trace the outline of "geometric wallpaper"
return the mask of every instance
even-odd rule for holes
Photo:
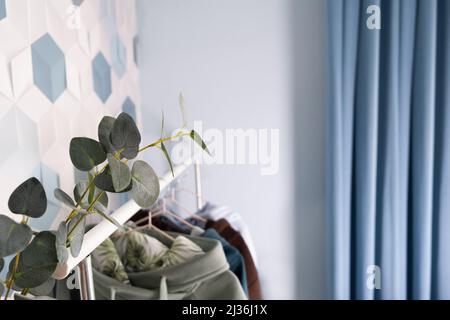
[[[69,156],[69,145],[71,137],[80,136],[97,137],[97,125],[104,115],[116,116],[124,110],[134,117],[139,125],[139,110],[135,107],[140,105],[137,60],[137,50],[138,46],[136,9],[134,0],[0,0],[0,214],[9,214],[7,204],[10,193],[22,182],[33,175],[43,182],[49,200],[46,218],[30,221],[30,225],[36,229],[54,227],[62,213],[67,214],[67,210],[62,211],[59,203],[53,196],[53,190],[58,186],[70,194],[80,174],[74,171]]]

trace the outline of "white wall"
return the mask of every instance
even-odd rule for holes
[[[145,139],[152,140],[155,129],[159,127],[161,108],[165,111],[169,131],[181,123],[176,99],[181,91],[187,100],[189,120],[202,120],[206,128],[280,129],[280,172],[274,176],[262,176],[256,166],[214,165],[203,167],[203,181],[205,197],[214,202],[231,206],[242,214],[249,225],[257,246],[261,279],[265,298],[323,298],[325,284],[323,209],[323,104],[324,86],[323,71],[324,1],[300,0],[296,1],[276,0],[138,0],[140,39],[139,65],[141,73],[141,94],[143,127],[147,134]],[[150,155],[148,159],[158,163],[157,167],[162,168],[162,157]],[[296,183],[296,177],[304,180]]]

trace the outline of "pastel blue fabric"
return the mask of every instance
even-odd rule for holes
[[[329,226],[331,297],[338,299],[450,299],[450,206],[450,89],[450,0],[328,0],[328,83],[327,106],[327,214]],[[367,10],[370,5],[378,5],[381,10],[381,30],[368,29],[366,22],[370,15]],[[372,265],[380,268],[381,288],[373,290],[367,285]]]

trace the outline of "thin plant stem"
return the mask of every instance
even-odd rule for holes
[[[76,204],[75,209],[74,209],[66,220],[66,223],[70,222],[77,214],[78,212],[78,208],[88,193],[91,187],[92,188],[94,184],[94,182],[96,177],[104,172],[109,165],[105,165],[100,172],[98,172],[94,175],[92,180],[88,185],[86,189],[83,193],[80,198]]]
[[[6,301],[9,294],[14,283],[15,273],[16,275],[17,270],[20,260],[21,253],[19,252],[16,256],[14,266],[10,276],[6,283],[7,287],[7,291],[5,297],[5,299]],[[27,216],[23,216],[21,223],[21,224],[26,225],[27,225],[29,219]]]
[[[99,199],[104,195],[104,191],[103,191],[99,193],[90,205],[88,209],[86,210],[89,214],[90,213]],[[73,228],[69,232],[67,236],[67,237],[69,240],[74,231],[78,226],[84,219],[87,215],[88,214],[84,214],[75,224]]]
[[[6,285],[7,287],[7,291],[5,295],[4,300],[7,300],[11,290],[14,283],[14,278],[19,264],[20,260],[21,253],[18,253],[15,258],[15,261],[13,269],[9,278],[7,281]]]

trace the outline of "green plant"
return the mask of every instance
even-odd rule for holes
[[[12,213],[23,217],[21,223],[17,223],[4,215],[0,215],[0,271],[4,268],[4,257],[14,256],[10,263],[6,281],[0,283],[0,296],[6,289],[5,300],[12,289],[21,290],[23,294],[31,293],[37,295],[47,294],[54,286],[53,274],[58,263],[64,264],[68,260],[69,250],[73,257],[79,256],[85,232],[86,216],[97,215],[118,226],[116,221],[105,213],[108,206],[108,193],[122,193],[129,192],[138,205],[145,209],[151,206],[158,200],[160,190],[159,179],[150,165],[142,160],[135,160],[138,154],[152,148],[160,148],[167,160],[173,173],[173,165],[166,147],[167,142],[183,137],[189,137],[209,153],[206,145],[198,134],[193,130],[187,130],[184,121],[182,130],[174,136],[164,137],[164,115],[162,121],[161,138],[151,144],[141,147],[141,135],[134,121],[129,115],[122,113],[117,118],[103,117],[98,128],[98,141],[89,138],[79,137],[72,139],[69,150],[72,163],[79,170],[86,173],[86,180],[79,183],[74,187],[73,198],[63,190],[57,188],[54,192],[55,197],[71,211],[65,221],[60,224],[57,231],[46,231],[34,233],[27,224],[30,218],[41,218],[47,209],[47,199],[43,186],[37,178],[31,178],[19,186],[10,197],[8,205]],[[184,109],[182,96],[180,96],[180,106],[184,117]]]

